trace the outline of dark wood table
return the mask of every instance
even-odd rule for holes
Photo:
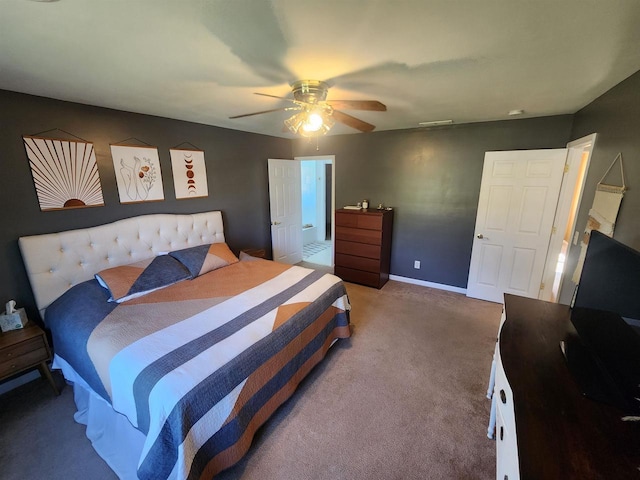
[[[612,406],[586,398],[569,370],[559,345],[570,332],[576,333],[571,321],[571,309],[566,306],[505,294],[506,319],[500,335],[500,350],[503,367],[513,392],[520,473],[521,479],[640,479],[640,422],[622,421],[623,412]]]
[[[57,396],[60,392],[53,379],[47,363],[51,358],[51,352],[44,331],[33,322],[28,322],[24,328],[6,332],[0,334],[0,380],[7,378],[37,367],[42,375],[48,382]]]

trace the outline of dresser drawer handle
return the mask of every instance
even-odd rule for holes
[[[504,390],[502,388],[500,391],[500,398],[503,404],[506,404],[506,395]]]
[[[502,442],[504,435],[504,429],[501,425],[500,430],[500,439]]]

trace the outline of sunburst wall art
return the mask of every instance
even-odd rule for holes
[[[29,136],[23,136],[24,143],[31,170],[40,207],[42,211],[58,210],[96,206],[103,206],[104,202],[93,144],[81,141],[52,139]]]
[[[204,197],[208,197],[208,188],[206,170],[204,156],[204,151],[197,150],[177,149],[170,149],[176,198],[180,199]]]
[[[160,165],[157,148],[153,147],[127,146],[121,145],[111,145],[111,150],[120,201],[122,204],[164,200],[164,195]]]

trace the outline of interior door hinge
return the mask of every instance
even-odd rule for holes
[[[552,234],[556,234],[557,230],[556,226],[553,226],[552,229]]]
[[[569,168],[570,168],[569,164],[565,164],[564,169],[564,173],[568,173],[569,172]]]
[[[540,290],[544,290],[545,286],[544,282],[543,284],[542,282],[540,285]]]

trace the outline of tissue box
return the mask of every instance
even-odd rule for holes
[[[0,328],[2,332],[13,330],[22,329],[27,324],[28,320],[24,308],[18,308],[15,313],[9,314],[0,314]]]

